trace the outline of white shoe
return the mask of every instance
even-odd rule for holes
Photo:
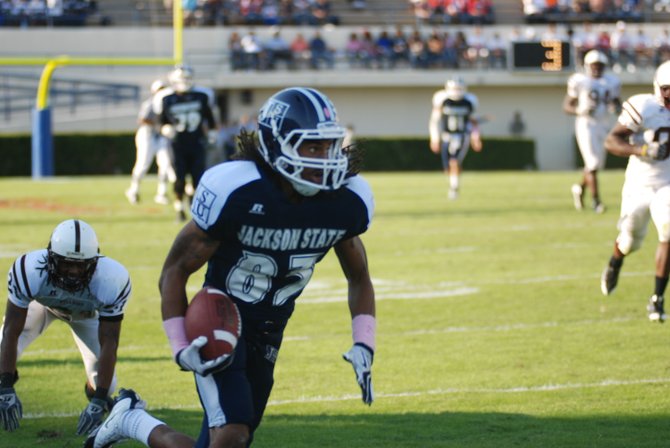
[[[157,204],[164,205],[168,205],[169,203],[169,198],[165,195],[156,195],[154,198],[154,202]]]
[[[658,322],[662,323],[666,320],[667,316],[664,310],[664,298],[661,296],[653,295],[650,299],[647,307],[648,315],[649,320],[653,322]]]
[[[139,195],[137,192],[133,192],[133,191],[129,189],[125,191],[125,195],[129,202],[134,205],[138,203],[139,201]]]
[[[139,395],[131,389],[120,389],[119,394],[116,398],[114,406],[106,419],[89,437],[84,444],[85,448],[106,448],[117,442],[127,438],[122,431],[121,425],[124,415],[129,411],[135,409],[144,409],[147,403],[140,399]]]
[[[573,197],[573,202],[575,209],[581,211],[583,208],[583,188],[578,184],[573,184],[571,188],[571,192]]]
[[[458,198],[459,194],[458,190],[456,189],[449,189],[448,196],[449,199],[451,200],[455,200]]]

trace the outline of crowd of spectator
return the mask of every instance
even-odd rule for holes
[[[554,39],[571,42],[575,52],[575,65],[579,66],[584,54],[590,50],[596,48],[608,55],[615,72],[633,72],[638,69],[653,67],[670,58],[670,30],[665,28],[655,36],[649,35],[643,26],[618,22],[613,26],[587,22],[576,26],[551,24],[541,27],[515,27],[507,35],[503,35],[496,29],[478,26],[469,27],[421,29],[417,27],[407,30],[398,25],[393,30],[381,29],[375,33],[365,28],[350,32],[345,42],[335,45],[328,43],[319,29],[315,29],[309,37],[300,32],[290,39],[284,37],[280,28],[276,28],[269,38],[260,38],[254,30],[231,33],[229,43],[229,58],[232,71],[286,69],[291,70],[344,68],[385,70],[400,67],[415,69],[506,69],[510,41],[520,41]],[[628,30],[632,26],[637,28],[633,31]]]
[[[0,26],[43,26],[47,25],[56,26],[81,26],[86,24],[87,18],[97,10],[97,3],[93,0],[0,0]]]
[[[586,20],[593,22],[615,22],[620,20],[630,22],[642,22],[644,17],[643,12],[644,2],[640,0],[522,0],[525,19],[526,23],[546,23],[550,22],[557,23],[582,22]]]
[[[228,25],[232,24],[251,25],[299,25],[320,26],[328,24],[337,25],[341,22],[339,17],[334,13],[331,0],[182,0],[185,26],[209,25]],[[172,0],[163,0],[167,13],[173,9]],[[365,8],[365,2],[361,3],[352,3],[352,8],[356,9]]]
[[[483,25],[495,23],[494,8],[492,0],[408,0],[410,7],[413,11],[418,24],[472,24]]]

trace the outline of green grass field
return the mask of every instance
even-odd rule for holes
[[[367,174],[376,195],[376,217],[369,232],[364,235],[377,294],[378,338],[373,377],[377,399],[371,407],[363,406],[351,367],[340,358],[351,344],[344,280],[334,255],[329,255],[318,267],[312,282],[299,300],[279,357],[274,392],[254,445],[259,448],[280,447],[469,447],[658,447],[670,445],[670,327],[647,321],[645,305],[652,292],[656,232],[652,228],[641,250],[627,258],[617,292],[607,299],[600,294],[599,279],[615,240],[623,171],[611,171],[601,174],[601,186],[608,211],[603,215],[573,210],[569,186],[580,177],[578,172],[465,172],[459,200],[446,200],[447,179],[438,172]],[[130,271],[135,289],[124,320],[117,370],[121,386],[137,389],[158,417],[195,436],[199,430],[201,415],[190,374],[181,372],[173,362],[161,325],[157,279],[166,253],[179,228],[170,209],[146,202],[130,207],[122,193],[130,180],[126,177],[66,178],[35,182],[28,179],[0,178],[0,271],[6,272],[18,254],[46,246],[52,228],[63,219],[79,216],[96,228],[103,253],[121,261]],[[16,387],[25,410],[19,431],[0,434],[0,447],[78,447],[84,439],[74,435],[78,413],[85,407],[83,367],[67,326],[57,322],[25,352],[19,363],[21,378]],[[143,183],[143,198],[153,198],[155,178]],[[188,286],[191,294],[200,287],[201,274]]]

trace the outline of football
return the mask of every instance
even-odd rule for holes
[[[210,360],[220,356],[233,353],[241,333],[241,318],[237,306],[225,293],[215,288],[205,287],[196,294],[187,307],[184,324],[187,338],[191,341],[200,336],[206,336],[208,340],[207,344],[201,348],[200,354],[203,359]]]

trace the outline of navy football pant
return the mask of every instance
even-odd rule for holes
[[[204,377],[196,375],[196,387],[205,413],[200,435],[195,448],[207,448],[209,444],[209,428],[232,423],[249,425],[252,438],[255,429],[259,426],[273,386],[273,376],[276,359],[283,335],[283,324],[280,329],[275,329],[271,332],[259,331],[247,331],[238,342],[233,363],[223,371]],[[243,329],[249,327],[250,323],[244,322]]]

